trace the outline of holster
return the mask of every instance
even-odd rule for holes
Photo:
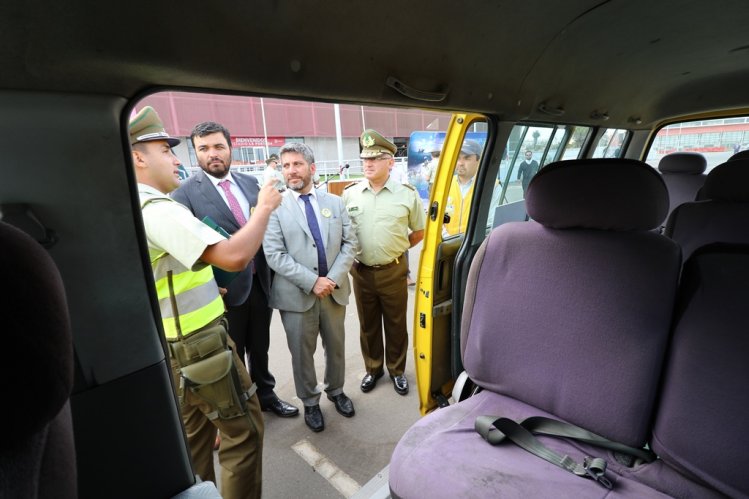
[[[246,402],[254,393],[257,387],[253,384],[248,391],[243,389],[234,360],[234,354],[228,344],[228,336],[223,321],[219,322],[168,343],[170,352],[178,367],[180,378],[180,399],[184,399],[184,390],[188,390],[211,406],[213,411],[206,415],[210,418],[230,419],[246,414]]]

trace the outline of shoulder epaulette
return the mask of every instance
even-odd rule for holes
[[[159,197],[151,197],[142,202],[141,207],[141,209],[145,208],[148,204],[159,202],[167,201],[174,202],[171,198],[158,196]]]
[[[344,190],[348,189],[352,187],[360,184],[362,182],[360,181],[356,181],[351,183],[345,187],[344,186]]]
[[[404,186],[414,191],[418,190],[415,188],[417,187],[415,187],[410,184],[401,184]]]

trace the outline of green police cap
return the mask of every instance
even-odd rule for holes
[[[360,156],[362,158],[370,158],[385,154],[395,155],[397,149],[395,145],[376,131],[371,129],[366,129],[360,137],[360,142],[362,149]]]
[[[166,141],[171,148],[182,142],[179,139],[169,136],[164,127],[156,111],[150,106],[146,106],[131,118],[129,125],[129,133],[131,145],[136,143],[160,140]]]

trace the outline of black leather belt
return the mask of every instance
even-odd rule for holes
[[[366,265],[361,262],[357,260],[356,262],[358,266],[368,270],[376,271],[385,269],[390,268],[399,264],[399,260],[397,258],[391,262],[386,264],[378,265]]]

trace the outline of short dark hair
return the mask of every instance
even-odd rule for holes
[[[222,125],[215,122],[208,121],[199,123],[194,127],[191,133],[190,139],[194,149],[195,146],[194,141],[194,137],[203,137],[207,135],[219,132],[223,134],[230,149],[231,149],[231,143],[230,132]]]

